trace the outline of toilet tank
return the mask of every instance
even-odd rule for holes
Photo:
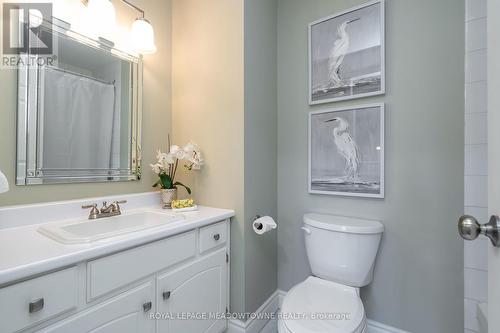
[[[313,276],[354,287],[360,287],[368,285],[372,281],[374,264],[384,227],[379,221],[313,213],[304,215],[304,233],[307,255]]]

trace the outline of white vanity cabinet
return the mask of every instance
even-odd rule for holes
[[[186,266],[158,277],[157,284],[159,293],[158,306],[157,310],[158,314],[168,314],[174,316],[173,318],[158,320],[158,333],[195,332],[215,333],[222,332],[226,327],[225,321],[219,319],[226,314],[227,300],[227,273],[226,252],[224,248],[220,250]]]
[[[152,311],[152,301],[154,297],[154,285],[150,282],[125,292],[96,306],[89,308],[40,331],[46,333],[85,333],[89,332],[96,333],[135,333],[139,332],[150,333],[154,332],[154,322],[149,317],[150,308]]]
[[[128,249],[75,264],[70,267],[0,287],[0,332],[87,333],[217,333],[224,332],[227,327],[226,315],[229,299],[229,220],[224,220]]]

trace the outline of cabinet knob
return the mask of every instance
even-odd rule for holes
[[[213,237],[215,241],[218,241],[220,238],[220,234],[215,234]]]
[[[170,298],[171,294],[171,292],[169,291],[165,291],[167,292],[163,292],[162,297],[163,295],[163,300],[168,300]]]
[[[152,302],[148,302],[143,304],[143,308],[144,312],[147,312],[151,310],[152,308]]]
[[[44,298],[39,298],[29,303],[29,313],[35,313],[43,309],[44,305]]]

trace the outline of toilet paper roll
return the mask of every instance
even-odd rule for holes
[[[265,216],[257,219],[253,222],[253,228],[254,232],[260,235],[277,228],[277,225],[273,218],[269,216]]]

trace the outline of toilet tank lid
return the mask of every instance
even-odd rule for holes
[[[314,213],[304,214],[304,222],[305,224],[313,227],[341,232],[359,234],[374,234],[381,233],[385,230],[383,224],[378,221],[372,220],[349,217]]]

